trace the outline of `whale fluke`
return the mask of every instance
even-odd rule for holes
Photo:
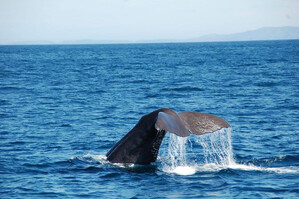
[[[181,112],[180,111],[179,116],[184,122],[186,126],[190,131],[190,132],[194,134],[199,135],[207,133],[212,133],[223,128],[227,128],[232,127],[226,121],[219,117],[210,114],[197,112]]]
[[[159,149],[166,132],[172,133],[182,137],[186,137],[190,135],[190,132],[197,135],[214,132],[221,129],[231,127],[225,120],[216,116],[204,113],[194,112],[183,112],[177,113],[169,108],[162,108],[143,116],[132,130],[131,130],[119,141],[114,145],[106,155],[107,156],[107,160],[113,163],[120,163],[149,164],[152,162],[156,161]]]

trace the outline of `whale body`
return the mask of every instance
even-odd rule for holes
[[[223,128],[228,128],[231,126],[226,121],[219,117],[210,114],[197,112],[181,112],[177,113],[169,108],[162,108],[143,116],[135,126],[120,140],[112,147],[106,155],[108,161],[112,163],[129,163],[146,165],[156,161],[160,146],[167,131],[181,137],[187,137],[192,133],[197,135],[201,135],[207,133],[212,133]]]

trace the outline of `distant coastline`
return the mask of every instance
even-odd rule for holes
[[[250,41],[259,41],[282,40],[299,40],[299,27],[292,27],[286,26],[288,27],[265,27],[254,30],[239,33],[229,34],[212,34],[201,36],[197,38],[172,40],[170,39],[148,40],[139,40],[135,41],[129,40],[93,40],[89,39],[83,40],[72,40],[57,42],[45,40],[40,41],[26,41],[6,43],[1,43],[0,45],[78,45],[83,44],[81,45],[88,44],[132,44],[155,43],[178,43],[201,42],[217,42]]]

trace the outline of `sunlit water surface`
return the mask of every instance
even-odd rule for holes
[[[19,46],[0,46],[0,198],[201,198],[299,198],[299,125],[298,105],[299,85],[299,41],[238,42],[165,44],[103,45]],[[200,136],[192,135],[188,138],[180,138],[172,134],[168,133],[162,143],[157,162],[148,166],[112,164],[106,160],[106,152],[134,126],[141,116],[162,107],[168,107],[178,111],[198,111],[213,114],[223,118],[231,124],[232,128]]]

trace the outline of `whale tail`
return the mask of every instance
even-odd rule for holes
[[[194,112],[183,112],[177,113],[169,108],[163,108],[150,113],[142,117],[132,130],[127,133],[121,140],[116,143],[106,155],[108,160],[113,163],[123,163],[146,164],[156,161],[159,149],[166,132],[172,133],[182,137],[187,137],[192,133],[198,135],[206,133],[211,133],[221,129],[231,127],[225,120],[216,116],[204,113]]]
[[[183,112],[177,113],[173,111],[169,111],[165,112],[159,112],[158,115],[157,120],[154,127],[158,130],[162,129],[171,133],[173,133],[179,136],[184,137],[188,136],[192,133],[198,135],[208,133],[212,133],[223,128],[227,128],[232,127],[225,120],[217,116],[205,113],[195,112]]]

